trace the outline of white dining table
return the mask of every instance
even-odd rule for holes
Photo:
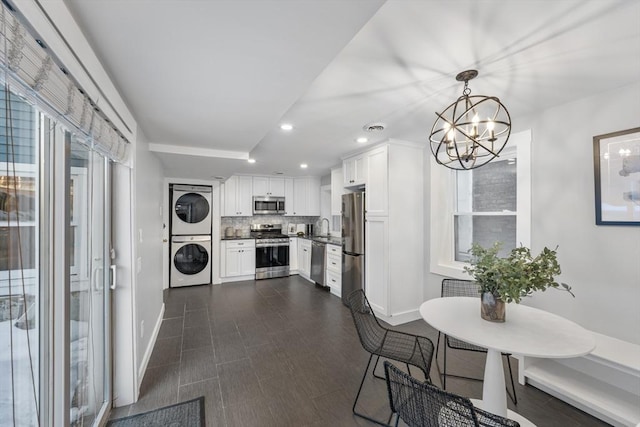
[[[582,356],[592,352],[596,345],[595,338],[592,333],[579,325],[563,317],[538,309],[520,304],[506,304],[506,321],[502,323],[486,321],[480,317],[480,299],[471,297],[444,297],[426,301],[420,307],[420,313],[423,319],[433,327],[445,334],[472,344],[487,348],[484,377],[482,400],[473,403],[489,412],[518,421],[523,425],[534,425],[529,421],[513,411],[507,411],[507,402],[504,373],[501,354],[506,353],[541,358],[568,358]]]

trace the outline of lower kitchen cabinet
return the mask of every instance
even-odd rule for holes
[[[297,274],[299,269],[298,264],[299,266],[298,259],[299,256],[298,251],[298,237],[290,237],[289,240],[289,262],[290,274]]]
[[[342,255],[341,252],[341,247],[336,245],[328,244],[326,246],[326,262],[325,283],[329,288],[331,293],[341,298]]]
[[[311,266],[311,240],[305,239],[298,239],[298,271],[300,275],[309,280],[310,280]]]
[[[387,217],[380,217],[374,218],[368,217],[365,223],[365,249],[366,259],[365,266],[366,288],[367,298],[371,306],[377,313],[388,317],[390,313],[388,301],[388,296],[390,283],[389,272],[389,255],[388,251],[389,243],[389,222]]]
[[[245,239],[241,240],[227,240],[222,242],[221,253],[221,257],[222,277],[223,281],[243,280],[251,278],[255,276],[255,241],[252,239]]]

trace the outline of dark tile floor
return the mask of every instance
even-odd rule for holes
[[[207,426],[356,426],[375,425],[352,415],[351,408],[368,355],[361,347],[349,312],[340,299],[296,276],[286,278],[167,290],[165,296],[165,317],[142,384],[140,398],[134,405],[113,409],[112,418],[135,414],[204,395]],[[602,426],[606,424],[532,387],[516,385],[519,400],[517,408],[509,401],[509,406],[539,426]],[[385,420],[389,413],[385,383],[369,376],[359,403],[360,411]],[[457,372],[482,377],[484,354],[448,351],[448,366]],[[481,398],[482,384],[478,382],[448,378],[448,390],[472,398]],[[438,333],[421,320],[397,328],[429,337],[435,342]],[[431,375],[436,384],[440,385],[434,363]]]

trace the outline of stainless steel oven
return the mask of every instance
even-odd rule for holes
[[[289,240],[288,236],[283,235],[281,231],[281,225],[265,224],[251,224],[251,234],[256,240],[255,250],[256,254],[256,279],[263,279],[289,276]]]

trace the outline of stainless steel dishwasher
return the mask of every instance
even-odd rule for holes
[[[325,286],[325,250],[326,248],[324,243],[313,241],[312,243],[311,266],[311,273],[310,271],[311,280],[322,286]]]

